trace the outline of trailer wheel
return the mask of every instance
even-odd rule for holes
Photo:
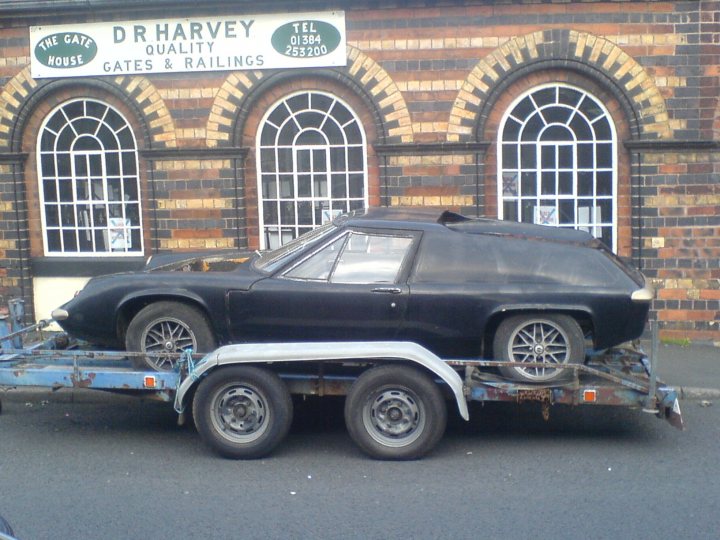
[[[494,353],[498,360],[507,361],[540,363],[544,366],[530,367],[521,367],[503,366],[499,368],[502,374],[511,379],[527,382],[546,382],[567,378],[572,371],[565,369],[557,369],[552,366],[584,363],[585,349],[583,332],[576,320],[569,316],[560,314],[544,314],[542,315],[517,315],[504,320],[497,329],[494,340]]]
[[[407,460],[420,458],[434,448],[444,433],[447,419],[446,404],[436,383],[418,370],[404,366],[387,365],[370,369],[359,377],[348,392],[344,411],[346,425],[352,439],[365,453],[376,459]]]
[[[216,348],[216,341],[207,318],[198,310],[180,302],[162,301],[150,304],[138,312],[129,324],[126,334],[126,350],[133,352],[166,353],[177,353],[189,348],[196,352],[202,353],[209,352]],[[169,358],[145,356],[135,356],[132,361],[135,367],[143,370],[148,368],[159,371],[168,371],[174,369],[174,361]]]
[[[212,373],[200,383],[194,397],[192,411],[196,427],[205,443],[222,456],[235,459],[251,459],[263,457],[273,451],[286,435],[291,425],[293,408],[289,390],[276,374],[267,370],[250,366],[233,366],[220,369]]]

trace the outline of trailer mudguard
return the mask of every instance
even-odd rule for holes
[[[281,363],[315,361],[329,361],[374,360],[411,362],[420,365],[433,373],[449,386],[456,400],[459,412],[463,419],[469,420],[468,408],[463,389],[463,381],[456,371],[440,358],[429,350],[413,342],[310,342],[308,343],[280,343],[238,344],[223,346],[208,354],[197,363],[179,386],[175,398],[175,410],[179,413],[183,412],[187,404],[185,403],[187,394],[204,374],[217,367],[228,365],[250,363]]]

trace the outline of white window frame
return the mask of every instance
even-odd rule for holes
[[[144,252],[138,154],[136,138],[128,121],[117,109],[99,99],[79,98],[64,102],[53,109],[45,118],[37,136],[37,163],[40,210],[45,257],[133,257],[142,256]],[[97,121],[98,125],[94,132],[79,132],[72,123],[86,118]],[[75,137],[68,149],[58,148],[59,136],[64,128],[71,128]],[[102,127],[108,128],[115,136],[117,149],[108,149],[106,143],[98,135]],[[80,150],[72,148],[84,137],[92,138],[97,143],[98,149]],[[117,153],[118,174],[109,176],[107,166],[107,156],[113,152]],[[59,175],[58,160],[63,154],[70,159],[70,176]],[[106,122],[108,111],[113,111],[125,124],[116,130]],[[87,106],[90,102],[105,108],[102,118],[87,115]],[[57,201],[45,200],[45,181],[54,182]],[[65,122],[57,132],[47,126],[59,111],[64,116]],[[123,155],[132,153],[135,174],[124,172]],[[59,231],[60,251],[50,251],[50,231]],[[42,150],[42,138],[47,132],[55,136],[54,149]],[[117,134],[127,129],[132,141],[132,147],[122,147]],[[84,115],[70,118],[65,110],[81,102]],[[61,200],[61,182],[69,182],[72,192],[71,199]],[[63,207],[72,208],[74,224],[62,224]],[[45,174],[43,163],[44,156],[53,159],[54,174]],[[57,210],[58,224],[49,225],[47,211],[54,206]],[[127,213],[130,205],[135,205],[137,210],[137,224],[131,224]],[[69,250],[65,244],[64,232],[74,236],[76,250]],[[115,200],[109,197],[109,186],[110,181],[119,186]],[[137,198],[131,198],[126,190],[127,182],[133,182]],[[104,216],[105,224],[95,223],[95,208]],[[84,158],[87,175],[77,170],[79,161]],[[79,186],[83,181],[87,187],[86,197],[81,199]],[[100,171],[91,171],[91,161],[99,161]],[[82,236],[92,249],[80,250]],[[102,238],[102,248],[96,235]],[[92,160],[92,156],[98,156],[100,160]],[[118,209],[120,214],[110,215]],[[95,190],[98,181],[101,189]],[[136,238],[133,242],[133,231]]]
[[[617,133],[612,117],[602,102],[586,90],[572,85],[558,82],[536,86],[520,95],[512,102],[503,115],[497,135],[497,181],[498,219],[505,219],[504,203],[508,201],[517,203],[516,211],[518,220],[522,221],[522,201],[535,201],[535,215],[547,215],[548,211],[542,212],[541,199],[555,199],[555,214],[559,214],[560,201],[574,200],[574,218],[572,223],[558,224],[549,219],[547,224],[563,227],[582,229],[599,238],[601,228],[612,228],[612,250],[617,251],[617,208],[618,194]],[[578,157],[578,138],[569,125],[575,114],[581,115],[591,127],[603,117],[608,121],[610,132],[610,139],[592,138],[593,152],[596,157],[596,144],[610,144],[612,156],[610,167],[579,168]],[[522,141],[521,135],[528,122],[537,112],[555,106],[573,109],[565,123],[555,122],[549,123],[543,118],[544,126],[539,132],[536,141]],[[555,152],[556,158],[555,167],[551,169],[541,169],[542,147],[572,145],[573,156],[571,168],[561,168],[558,164],[558,151]],[[572,140],[541,141],[541,136],[543,131],[552,126],[561,126],[574,135]],[[583,95],[574,108],[558,102],[560,88],[568,88]],[[578,172],[593,173],[592,195],[579,195],[578,190]],[[524,145],[535,144],[535,166],[524,170],[519,149]],[[580,110],[578,105],[585,99],[591,99],[603,113],[590,121]],[[598,195],[597,173],[612,173],[611,195]],[[542,195],[542,173],[544,171],[556,173],[555,194]],[[522,195],[521,188],[523,173],[530,174],[535,173],[536,186],[534,195]],[[549,88],[555,89],[555,102],[539,106],[532,96],[538,92]],[[561,194],[557,179],[560,172],[572,172],[572,193]],[[519,103],[529,97],[535,108],[524,118],[517,118],[512,114]],[[513,141],[503,141],[503,136],[507,123],[511,119],[520,124],[517,138]],[[514,143],[517,163],[515,168],[504,169],[504,151]],[[599,207],[599,202],[605,200],[611,201],[612,209],[610,219],[604,215],[599,223],[595,220]],[[505,194],[505,185],[506,177],[511,179],[514,172],[517,195],[509,196]],[[592,211],[588,212],[587,221],[582,221],[578,201],[589,201]],[[580,141],[581,144],[591,144],[587,141]]]
[[[298,236],[306,229],[318,227],[337,215],[355,207],[367,208],[368,204],[368,186],[367,149],[365,129],[355,111],[344,101],[335,95],[315,90],[306,90],[290,94],[277,101],[270,107],[261,120],[256,137],[256,159],[260,249],[274,248]],[[324,195],[316,193],[314,175],[319,173],[314,169],[315,152],[325,151],[325,169],[318,174],[326,173],[327,191]],[[305,111],[313,111],[326,115],[320,127],[301,127],[297,117]],[[344,143],[340,145],[331,143],[322,129],[328,121],[335,122],[342,132]],[[332,198],[332,174],[345,174],[345,198]],[[299,130],[291,144],[281,144],[278,139],[282,132],[282,127],[289,122],[295,122]],[[281,173],[278,166],[280,149],[290,149],[292,153],[292,172]],[[299,224],[298,203],[312,204],[313,224]],[[344,148],[345,167],[341,170],[332,170],[331,157],[331,148]],[[281,174],[292,175],[294,198],[282,198],[280,179]],[[348,148],[360,148],[362,153],[362,169],[350,169],[348,157]],[[268,177],[275,175],[276,198],[265,198],[263,190],[263,176]],[[292,202],[294,210],[294,223],[282,224],[281,213],[282,202]],[[325,144],[303,144],[297,142],[301,135],[310,131],[314,131],[325,140]],[[350,197],[350,183],[351,175],[362,175],[362,195],[358,197]],[[352,118],[343,124],[339,122],[330,114],[336,103],[345,108]],[[268,201],[275,201],[278,223],[266,223],[264,205]],[[263,150],[274,150],[275,171],[263,171]],[[308,96],[308,108],[291,110],[287,103],[293,98],[304,94]],[[349,143],[345,129],[352,123],[356,123],[360,133],[361,142],[357,143]],[[269,118],[277,108],[285,106],[289,114],[279,126],[272,123]],[[268,124],[278,129],[273,144],[262,144],[263,129]],[[300,176],[311,175],[310,196],[299,196]],[[330,100],[332,104],[326,109],[313,109],[313,98],[314,94]],[[299,158],[302,152],[310,152],[310,171],[299,171]],[[315,213],[317,204],[324,205],[323,219],[317,220]],[[265,237],[270,234],[277,234],[276,244],[270,245]]]

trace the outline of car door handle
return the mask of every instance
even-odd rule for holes
[[[400,294],[402,291],[402,289],[397,287],[377,287],[371,289],[371,292],[376,293],[397,294]]]

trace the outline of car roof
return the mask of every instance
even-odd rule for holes
[[[353,212],[346,216],[342,216],[336,220],[336,224],[360,227],[397,229],[418,229],[425,230],[433,228],[443,228],[447,223],[472,219],[444,209],[421,207],[371,207]]]
[[[350,226],[375,228],[426,229],[449,229],[456,232],[468,234],[480,234],[575,243],[587,243],[594,239],[589,233],[569,228],[563,228],[485,218],[472,218],[444,209],[421,207],[372,207],[348,215],[346,224]]]

